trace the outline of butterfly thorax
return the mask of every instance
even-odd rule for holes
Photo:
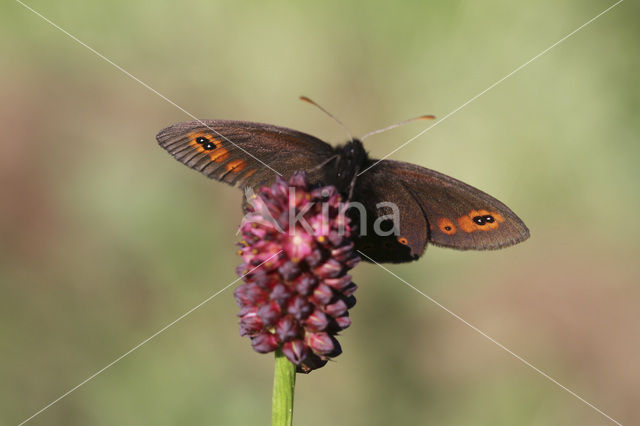
[[[352,140],[335,148],[336,159],[330,164],[328,176],[333,177],[330,183],[336,186],[341,193],[348,194],[353,183],[359,172],[363,170],[368,157],[361,141],[357,139]]]

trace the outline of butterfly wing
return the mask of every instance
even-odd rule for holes
[[[174,124],[164,129],[156,136],[157,142],[177,160],[211,178],[233,185],[256,187],[272,183],[278,173],[288,178],[295,170],[308,170],[311,179],[320,172],[315,167],[333,154],[333,148],[328,144],[310,135],[285,128],[266,124],[239,121],[217,120],[204,120]]]
[[[379,263],[389,262],[394,263],[407,262],[418,259],[423,253],[427,243],[427,221],[418,201],[410,190],[404,186],[402,182],[392,178],[382,173],[372,173],[367,176],[373,169],[364,174],[358,179],[354,193],[355,197],[351,204],[352,223],[356,225],[359,235],[356,240],[356,249],[364,253],[363,260],[373,260]],[[364,211],[356,211],[359,205],[364,206]],[[362,229],[367,229],[363,234]]]
[[[382,194],[387,200],[398,204],[401,211],[405,210],[412,215],[419,211],[424,219],[424,224],[410,219],[404,225],[401,218],[399,238],[411,249],[411,258],[402,261],[409,261],[422,254],[427,241],[435,245],[464,250],[486,250],[503,248],[526,240],[529,236],[529,230],[520,218],[501,202],[487,194],[465,183],[438,172],[408,163],[388,160],[383,160],[360,177],[364,187],[370,185],[367,181],[374,182],[381,179],[388,182],[393,182],[395,188]],[[369,160],[372,165],[376,160]],[[402,192],[396,187],[402,187]]]

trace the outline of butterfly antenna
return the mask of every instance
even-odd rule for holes
[[[331,118],[339,125],[340,125],[347,134],[349,136],[349,140],[353,140],[353,137],[351,133],[347,127],[338,119],[324,108],[309,98],[305,96],[300,96],[300,98],[299,99],[316,107],[319,109]]]
[[[424,115],[422,116],[416,117],[406,120],[400,122],[380,129],[370,132],[361,137],[360,140],[363,141],[368,137],[377,134],[396,128],[415,121],[424,120],[430,120],[435,119],[435,115]]]

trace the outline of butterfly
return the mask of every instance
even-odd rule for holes
[[[255,189],[274,182],[278,172],[287,178],[296,171],[305,170],[310,182],[333,185],[347,198],[364,206],[363,211],[354,213],[353,221],[366,217],[366,232],[360,232],[355,241],[356,248],[364,254],[363,259],[378,262],[402,263],[415,260],[422,256],[428,244],[462,250],[491,250],[510,246],[529,238],[529,230],[521,219],[500,201],[465,183],[433,170],[400,161],[370,159],[360,139],[352,138],[345,144],[335,147],[311,135],[274,125],[240,121],[216,120],[200,120],[175,124],[160,131],[156,137],[159,144],[177,160],[210,178],[243,188],[249,187]],[[397,206],[397,229],[395,221],[388,220],[391,205]]]

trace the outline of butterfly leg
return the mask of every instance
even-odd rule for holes
[[[358,175],[360,168],[359,166],[356,166],[354,175],[350,183],[350,187],[348,197],[349,202],[351,200],[354,192],[355,187],[356,179]]]
[[[322,168],[323,167],[328,164],[332,161],[336,160],[338,157],[338,155],[333,155],[326,160],[309,170],[310,171],[315,171]]]

